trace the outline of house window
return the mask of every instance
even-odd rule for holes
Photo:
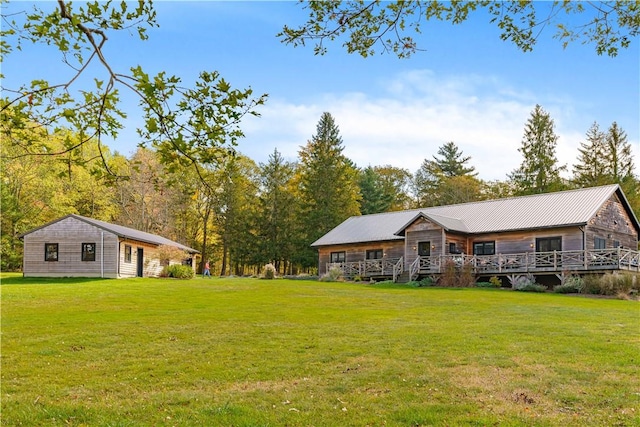
[[[124,257],[126,263],[131,263],[132,261],[132,247],[129,245],[125,245]]]
[[[606,241],[604,238],[596,237],[594,239],[594,249],[598,250],[599,249],[606,249]]]
[[[613,243],[613,247],[616,248],[621,247],[620,242],[621,241],[614,240]]]
[[[495,253],[495,241],[492,241],[488,242],[475,242],[473,245],[473,249],[474,255],[494,255]]]
[[[95,243],[82,243],[82,261],[95,261],[96,245]]]
[[[548,238],[536,238],[536,252],[543,252],[562,251],[562,237],[550,237]]]
[[[382,259],[383,257],[383,250],[381,249],[376,249],[372,250],[367,250],[366,253],[366,259]]]
[[[45,243],[45,261],[58,261],[58,243]]]
[[[418,255],[421,256],[430,256],[431,244],[428,240],[427,242],[419,242],[418,245]]]
[[[331,252],[330,257],[331,263],[338,263],[345,262],[346,258],[346,252],[342,251],[343,252]]]

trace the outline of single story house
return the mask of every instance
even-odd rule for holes
[[[444,206],[350,217],[312,244],[319,254],[319,270],[321,274],[332,268],[340,268],[345,276],[376,279],[411,280],[431,275],[437,276],[448,261],[458,265],[471,265],[476,276],[502,275],[512,279],[523,274],[542,274],[559,276],[562,272],[590,272],[608,270],[622,270],[639,271],[640,258],[638,250],[640,224],[618,184],[598,187]]]
[[[132,277],[150,277],[159,275],[163,267],[156,254],[158,247],[164,245],[178,248],[183,256],[179,259],[170,259],[170,264],[182,263],[195,268],[194,257],[199,251],[160,236],[74,214],[71,214],[21,234],[24,244],[23,257],[23,277],[102,277],[109,278]]]

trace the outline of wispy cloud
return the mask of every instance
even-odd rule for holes
[[[505,84],[490,76],[486,77],[476,75],[443,77],[428,70],[418,70],[397,75],[385,82],[380,97],[359,93],[336,94],[328,93],[301,104],[293,104],[284,99],[271,99],[261,111],[262,118],[249,120],[244,127],[248,138],[240,143],[240,151],[263,163],[275,147],[288,159],[295,160],[299,149],[316,133],[316,126],[322,112],[327,111],[333,115],[342,135],[346,156],[360,166],[389,164],[416,172],[425,158],[430,159],[445,142],[452,141],[467,155],[472,157],[470,164],[476,167],[480,178],[487,180],[502,179],[520,164],[522,155],[518,152],[526,123],[536,103],[541,104],[554,120],[559,140],[557,155],[560,163],[568,165],[570,171],[586,129],[574,129],[571,120],[573,110],[571,100],[554,95],[534,94]]]

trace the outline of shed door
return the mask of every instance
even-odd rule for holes
[[[143,264],[144,266],[143,259],[143,248],[137,248],[137,277],[143,277]]]

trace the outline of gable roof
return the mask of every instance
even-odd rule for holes
[[[448,231],[472,234],[584,225],[589,221],[613,194],[617,194],[629,216],[635,229],[640,233],[640,225],[618,184],[565,191],[476,202],[378,214],[351,217],[313,243],[313,247],[329,245],[403,239],[405,229],[421,216],[441,226]]]
[[[176,247],[190,253],[199,253],[199,251],[158,235],[137,230],[119,225],[106,222],[90,218],[75,214],[70,214],[21,234],[19,238],[68,218],[74,218],[127,239],[158,245],[167,245]]]

